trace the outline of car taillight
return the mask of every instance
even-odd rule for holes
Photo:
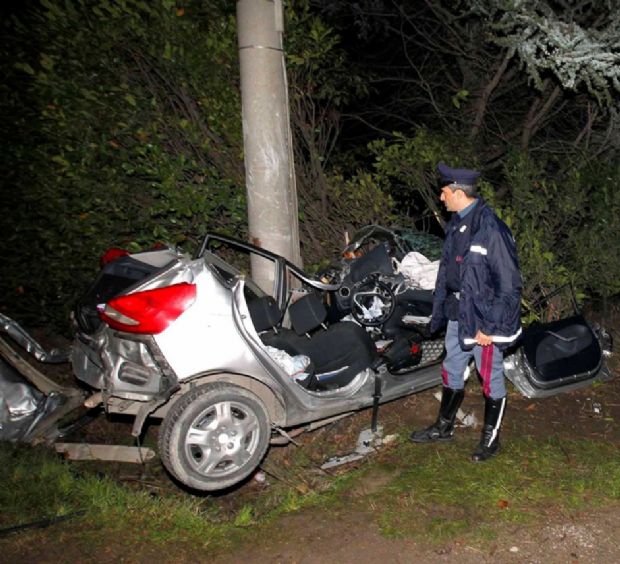
[[[144,334],[158,334],[166,328],[194,303],[196,295],[196,286],[188,283],[181,283],[175,285],[138,292],[113,298],[102,307],[99,312],[101,319],[111,327],[126,332]]]
[[[107,249],[104,254],[100,258],[100,266],[102,267],[111,262],[123,256],[127,256],[130,254],[127,250],[115,247]]]

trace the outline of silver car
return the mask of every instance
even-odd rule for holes
[[[390,374],[367,330],[353,321],[338,321],[327,326],[328,309],[324,296],[338,288],[312,278],[278,255],[228,237],[211,235],[206,238],[196,259],[168,248],[118,257],[106,264],[96,281],[75,309],[76,337],[72,352],[72,366],[77,379],[100,391],[107,412],[135,415],[133,434],[138,437],[147,416],[163,418],[159,439],[160,456],[167,470],[184,485],[203,491],[221,490],[240,482],[258,467],[271,441],[285,441],[288,434],[313,422],[313,427],[359,409],[429,388],[441,382],[438,366],[443,347],[441,339],[424,343],[424,354],[410,374]],[[263,291],[246,274],[253,256],[272,264],[274,285],[270,294]]]
[[[373,338],[373,332],[355,321],[331,316],[330,298],[340,288],[310,277],[283,258],[258,247],[220,235],[208,235],[195,258],[169,248],[129,255],[121,253],[111,255],[95,282],[75,308],[76,336],[72,351],[73,370],[78,379],[101,393],[101,400],[107,412],[134,415],[132,434],[139,437],[146,417],[161,418],[159,450],[164,466],[177,480],[191,488],[204,491],[222,490],[243,481],[259,466],[271,442],[286,442],[295,434],[373,405],[375,418],[377,405],[442,383],[439,366],[443,353],[443,337],[431,338],[422,327],[413,327],[406,347],[398,349],[409,357],[390,364],[391,343]],[[547,381],[539,385],[524,353],[508,358],[507,370],[517,386],[531,397],[549,395],[590,382],[601,370],[601,348],[589,328],[582,334],[569,324],[556,330],[562,346],[570,338],[586,372],[561,379],[557,387]],[[273,287],[267,293],[247,276],[252,261],[268,262],[273,268]],[[420,299],[432,301],[431,290]],[[546,333],[538,340],[550,341]]]

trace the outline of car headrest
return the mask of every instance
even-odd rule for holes
[[[302,335],[320,326],[325,320],[327,316],[327,311],[319,297],[315,294],[307,294],[294,302],[289,308],[289,314],[292,326],[294,330],[298,335]]]
[[[282,313],[273,296],[261,296],[247,303],[251,319],[257,332],[261,332],[275,327],[280,321],[282,317]]]

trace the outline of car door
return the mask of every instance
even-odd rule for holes
[[[537,318],[524,329],[517,348],[505,357],[504,370],[506,375],[523,395],[532,398],[547,397],[589,385],[595,380],[602,380],[612,377],[605,363],[605,351],[610,347],[605,338],[606,332],[599,327],[588,322],[579,310],[574,294],[569,286],[563,286],[543,298],[542,303],[535,304],[531,309],[539,311]]]

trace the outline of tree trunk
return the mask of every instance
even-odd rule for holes
[[[476,103],[476,111],[472,127],[470,133],[470,138],[475,139],[478,135],[481,129],[483,122],[491,96],[497,87],[506,71],[509,62],[513,55],[513,51],[509,50],[504,57],[501,63],[496,70],[492,78],[486,85]]]

